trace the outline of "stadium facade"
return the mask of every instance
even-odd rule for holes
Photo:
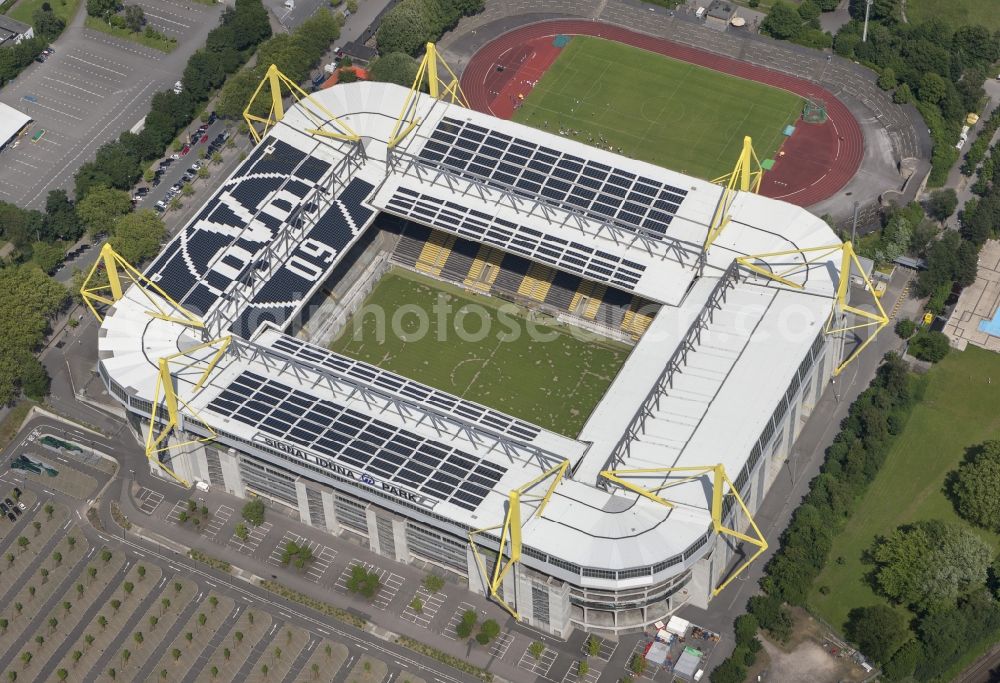
[[[713,524],[713,490],[724,484],[710,472],[663,473],[662,468],[722,466],[746,504],[745,511],[728,492],[718,513],[725,528],[745,531],[770,486],[781,473],[801,427],[843,357],[844,335],[828,333],[843,314],[836,306],[843,262],[838,251],[757,257],[746,268],[735,258],[840,244],[826,223],[798,207],[747,192],[735,193],[725,228],[707,251],[702,247],[724,189],[704,181],[419,94],[412,103],[416,125],[392,150],[387,146],[410,92],[395,85],[363,82],[336,86],[311,96],[361,138],[355,142],[316,134],[316,119],[302,103],[291,108],[144,273],[155,286],[132,285],[104,314],[99,341],[99,373],[145,440],[155,403],[157,427],[167,419],[166,394],[174,394],[181,409],[156,456],[186,481],[200,480],[239,496],[257,495],[331,534],[354,534],[387,559],[435,564],[469,578],[469,589],[498,596],[527,623],[562,638],[575,628],[622,633],[663,618],[687,602],[704,607],[753,547]],[[330,351],[310,340],[334,320],[344,320],[391,264],[401,264],[479,292],[503,295],[594,332],[635,340],[630,356],[578,436],[571,438]],[[493,574],[511,504],[524,506],[514,518],[521,546],[509,572]],[[203,322],[196,326],[177,315],[150,315],[151,302],[168,296]],[[512,498],[509,493],[538,478],[544,496]],[[469,535],[493,525],[502,528],[476,537],[486,572],[479,565]]]

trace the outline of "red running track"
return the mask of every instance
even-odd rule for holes
[[[519,94],[525,94],[556,57],[558,50],[551,47],[551,38],[557,35],[585,35],[609,39],[738,77],[755,81],[806,97],[821,99],[826,102],[828,121],[821,125],[799,122],[795,134],[785,142],[772,170],[765,174],[761,194],[806,207],[833,196],[850,181],[860,166],[863,155],[863,137],[859,124],[844,104],[827,90],[805,80],[744,62],[607,24],[583,20],[559,20],[540,22],[512,30],[487,44],[474,55],[462,74],[461,85],[472,108],[506,118],[511,116]]]

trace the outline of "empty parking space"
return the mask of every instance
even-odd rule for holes
[[[490,650],[490,656],[497,659],[502,659],[507,653],[511,645],[514,641],[514,635],[507,633],[500,633],[492,644]]]
[[[601,672],[590,666],[583,676],[578,675],[579,667],[578,662],[574,661],[566,672],[562,678],[562,683],[596,683],[600,677]]]
[[[606,662],[610,660],[618,646],[617,642],[606,639],[599,638],[598,636],[591,635],[588,639],[595,639],[599,644],[597,652],[594,657]],[[585,640],[581,648],[581,653],[586,656],[590,656],[587,639]]]
[[[148,111],[150,99],[156,91],[167,89],[180,77],[188,56],[204,43],[207,32],[217,25],[223,5],[204,5],[172,0],[144,0],[149,24],[162,33],[178,40],[178,46],[171,55],[88,29],[65,32],[53,45],[55,52],[42,63],[33,63],[0,91],[0,100],[30,116],[32,120],[16,146],[10,146],[0,154],[0,198],[30,208],[42,208],[49,190],[72,189],[74,172],[84,163],[92,160],[98,147],[136,125]]]
[[[403,619],[410,621],[424,628],[428,628],[432,619],[435,617],[447,596],[440,593],[430,593],[422,587],[420,587],[401,615]],[[415,608],[416,600],[419,600],[419,611]]]
[[[234,535],[229,541],[229,544],[236,548],[241,553],[247,555],[253,555],[256,551],[273,526],[270,522],[263,522],[259,527],[248,526],[249,535],[245,541]]]
[[[282,563],[283,553],[289,542],[306,547],[312,552],[312,559],[308,564],[305,573],[306,578],[314,582],[319,583],[337,554],[335,550],[317,542],[305,538],[287,530],[280,541],[272,551],[268,559],[269,563],[277,567],[287,566]]]
[[[177,501],[174,505],[166,517],[167,521],[179,524],[181,523],[180,518],[181,512],[186,512],[187,508],[187,501]]]
[[[361,566],[367,571],[378,576],[380,583],[380,588],[372,602],[373,606],[380,610],[385,610],[396,595],[403,583],[403,577],[392,572],[366,562],[362,562],[356,559],[352,559],[336,581],[335,587],[344,592],[349,592],[347,582],[355,566]]]
[[[552,666],[556,659],[556,653],[546,648],[541,653],[537,658],[530,652],[530,645],[522,655],[518,664],[518,667],[538,676],[547,677]]]
[[[481,620],[487,615],[484,611],[478,610],[472,605],[466,602],[461,602],[445,627],[443,635],[447,638],[453,640],[458,640],[456,629],[461,620],[463,614],[468,610],[476,611]]]
[[[144,487],[139,490],[136,498],[139,503],[139,508],[145,515],[152,515],[163,499],[163,495],[150,489]]]
[[[220,505],[217,511],[211,517],[208,523],[202,529],[202,533],[210,539],[214,540],[223,526],[226,524],[231,517],[234,509],[226,505]]]

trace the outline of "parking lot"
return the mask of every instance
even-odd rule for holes
[[[179,77],[190,54],[203,45],[208,32],[217,24],[221,11],[221,5],[203,5],[181,0],[146,1],[145,7],[151,26],[178,40],[178,48],[168,54],[84,28],[82,24],[84,8],[53,46],[55,52],[43,63],[34,63],[0,92],[0,100],[33,118],[17,146],[9,146],[0,155],[0,199],[31,208],[43,208],[46,195],[52,189],[63,188],[71,190],[73,175],[80,165],[91,160],[100,145],[134,127],[146,114],[153,94],[172,85]]]

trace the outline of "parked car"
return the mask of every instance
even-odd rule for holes
[[[210,125],[216,121],[218,117],[215,111],[213,110],[210,114],[209,116],[208,123]]]
[[[0,514],[4,515],[8,514],[9,510],[9,508],[4,503],[0,502]]]
[[[10,499],[12,498],[6,497],[3,502],[7,504],[10,507],[14,507],[15,503]]]
[[[140,187],[136,190],[136,194],[141,197],[142,197],[146,196],[149,192],[151,190],[147,187]]]
[[[190,151],[190,145],[185,145],[182,149],[180,153],[180,157],[186,156]]]
[[[12,522],[16,523],[17,519],[15,515],[12,513],[7,513],[7,518]]]

